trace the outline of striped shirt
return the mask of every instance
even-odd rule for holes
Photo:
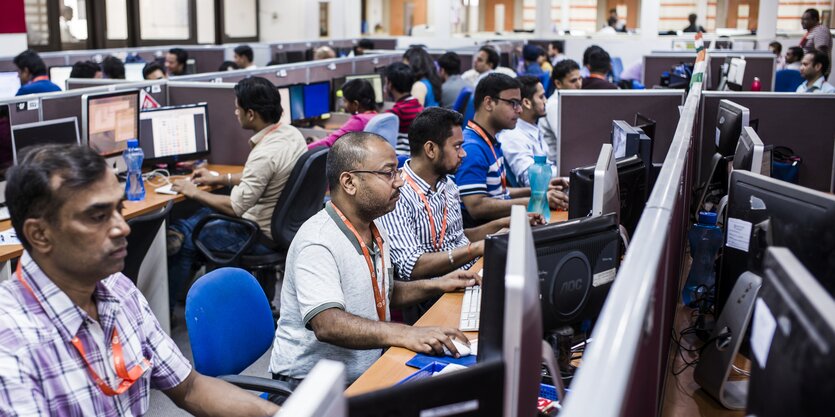
[[[191,366],[169,336],[162,331],[146,300],[130,280],[120,273],[114,274],[98,283],[94,295],[99,315],[97,323],[49,279],[26,251],[21,258],[24,279],[31,288],[36,298],[16,279],[7,280],[0,285],[0,416],[32,415],[73,416],[140,416],[149,410],[149,388],[167,390],[176,387],[191,373]],[[113,397],[104,395],[91,378],[81,356],[71,343],[72,337],[78,337],[83,345],[88,359],[97,373],[113,388],[119,380],[115,374],[110,339],[116,327],[122,344],[126,367],[130,369],[146,357],[152,365],[124,394]]]
[[[495,157],[489,146],[475,131],[468,127],[463,130],[464,141],[463,145],[466,155],[456,173],[455,180],[462,196],[483,194],[496,199],[510,199],[509,191],[502,184],[501,177],[505,173],[504,158],[500,143],[492,136],[488,138],[492,143],[496,154]],[[466,207],[461,203],[462,214],[467,217]]]
[[[418,100],[410,95],[407,95],[400,98],[388,112],[390,112],[398,116],[399,122],[399,130],[396,149],[397,155],[408,155],[410,152],[408,138],[408,132],[412,121],[423,111],[423,107]]]
[[[400,198],[394,210],[380,218],[380,220],[388,234],[392,260],[397,269],[398,280],[410,280],[415,264],[424,253],[443,252],[470,244],[464,232],[458,189],[451,177],[447,176],[441,177],[436,184],[436,191],[432,191],[430,185],[412,171],[409,160],[403,165],[403,174],[409,176],[426,196],[430,206],[435,227],[435,239],[439,238],[443,223],[444,205],[447,209],[447,228],[439,249],[436,249],[432,239],[431,225],[423,200],[408,183],[400,188]],[[467,269],[475,262],[471,262],[463,267]]]
[[[818,49],[826,52],[831,58],[832,48],[832,36],[829,30],[826,26],[820,24],[809,30],[800,46],[804,49],[804,53],[808,53]]]

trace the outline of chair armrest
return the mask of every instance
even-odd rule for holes
[[[192,232],[192,240],[195,246],[200,252],[204,256],[211,262],[219,266],[236,266],[241,256],[249,251],[253,245],[260,237],[261,232],[259,226],[254,221],[237,217],[228,216],[216,213],[212,213],[199,221]],[[231,257],[225,258],[215,256],[200,240],[200,233],[206,224],[215,220],[223,220],[243,225],[248,229],[249,235],[241,248],[235,253]]]
[[[252,391],[265,392],[275,394],[284,394],[289,396],[293,390],[287,382],[260,377],[239,375],[225,375],[217,377],[222,380],[223,380],[243,389]]]

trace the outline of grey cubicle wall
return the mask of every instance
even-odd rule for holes
[[[749,108],[751,119],[758,119],[758,134],[765,144],[780,145],[787,146],[804,159],[800,167],[799,180],[800,185],[826,192],[832,192],[835,175],[834,159],[835,143],[835,95],[779,93],[709,92],[704,92],[699,116],[697,149],[698,163],[698,183],[704,182],[709,174],[710,161],[714,152],[716,116],[720,99],[728,99]]]
[[[653,162],[662,162],[666,156],[673,138],[679,119],[679,106],[683,103],[684,90],[566,90],[559,93],[560,120],[559,124],[558,165],[560,175],[565,176],[575,167],[593,165],[596,161],[602,143],[610,143],[612,120],[625,120],[632,125],[636,112],[657,121],[653,151]]]
[[[206,102],[208,106],[208,122],[210,146],[211,150],[208,160],[215,164],[238,165],[243,165],[250,150],[248,141],[253,132],[242,129],[235,115],[235,99],[234,84],[228,83],[183,82],[170,81],[168,85],[169,105],[179,105]]]
[[[216,71],[225,60],[226,50],[232,48],[231,46],[190,46],[182,48],[187,52],[190,59],[195,59],[196,73],[200,73]]]
[[[707,89],[712,90],[716,89],[721,78],[721,66],[729,57],[744,57],[746,61],[746,67],[743,79],[743,90],[750,91],[754,76],[760,78],[762,85],[762,91],[773,91],[775,78],[775,56],[765,51],[729,51],[714,52],[709,55],[708,66],[710,70],[707,74]],[[670,70],[672,66],[682,63],[688,63],[692,64],[695,60],[695,52],[670,52],[658,51],[644,57],[643,62],[644,67],[642,75],[643,83],[649,88],[659,83],[662,73]]]
[[[23,96],[19,97],[11,97],[1,100],[0,101],[0,105],[9,105],[9,116],[11,126],[28,123],[32,123],[40,121],[39,106],[40,105],[39,100],[30,96]]]
[[[673,66],[678,65],[682,63],[691,64],[695,62],[696,56],[695,51],[691,52],[654,52],[650,55],[644,55],[643,61],[642,83],[648,88],[658,85],[663,72],[669,72]]]

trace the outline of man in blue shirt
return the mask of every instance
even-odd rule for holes
[[[464,141],[463,148],[466,154],[455,176],[456,183],[460,191],[464,221],[464,227],[472,227],[499,218],[509,216],[512,205],[527,205],[530,194],[530,188],[512,188],[508,186],[501,144],[494,138],[498,132],[505,129],[514,129],[522,109],[520,82],[504,74],[491,73],[479,82],[475,92],[475,115],[463,131]],[[562,179],[555,179],[548,194],[550,204],[552,208],[567,208],[568,196],[562,192],[569,185]]]
[[[47,74],[47,69],[43,61],[35,51],[31,50],[26,50],[15,57],[13,61],[17,68],[21,86],[17,92],[16,96],[49,92],[61,91],[60,87],[51,82]]]

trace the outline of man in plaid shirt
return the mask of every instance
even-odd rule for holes
[[[162,331],[146,300],[128,278],[121,274],[127,252],[126,237],[130,231],[121,214],[124,190],[103,159],[87,147],[59,145],[49,145],[32,150],[7,176],[6,196],[13,225],[25,251],[12,278],[0,284],[0,415],[109,416],[141,416],[149,409],[149,388],[161,389],[179,406],[197,415],[273,415],[277,406],[220,380],[201,375],[194,370],[169,336]]]

